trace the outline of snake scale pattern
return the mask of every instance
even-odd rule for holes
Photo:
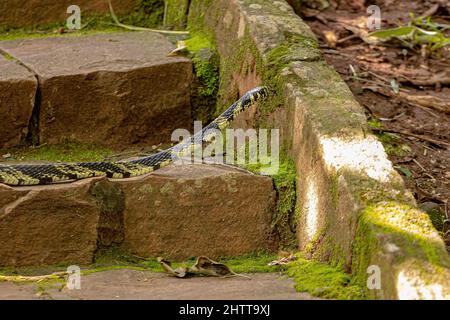
[[[8,165],[0,164],[0,183],[12,186],[20,186],[45,185],[66,182],[93,177],[98,177],[105,176],[109,178],[118,179],[133,177],[150,173],[171,163],[176,159],[189,154],[196,148],[202,147],[204,142],[211,142],[214,136],[213,130],[220,130],[228,126],[231,121],[240,113],[257,101],[267,96],[269,92],[267,87],[257,87],[244,94],[240,99],[235,102],[224,112],[207,126],[187,140],[183,141],[176,145],[163,151],[144,157],[133,160],[129,160],[110,162],[55,163],[45,164],[26,164]]]

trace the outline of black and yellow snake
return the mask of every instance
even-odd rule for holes
[[[246,109],[256,101],[269,95],[267,87],[257,87],[244,94],[240,99],[235,102],[224,112],[207,126],[187,140],[183,141],[172,147],[149,156],[133,160],[129,160],[110,162],[53,163],[47,164],[24,164],[10,165],[0,164],[0,183],[12,186],[21,186],[42,185],[66,182],[92,177],[98,177],[105,176],[109,178],[118,179],[138,176],[150,173],[169,164],[179,157],[189,154],[194,149],[198,147],[202,147],[203,142],[211,142],[213,135],[211,135],[212,130],[220,130],[228,126],[231,121],[240,113]]]

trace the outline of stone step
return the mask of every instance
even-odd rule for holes
[[[205,277],[195,277],[187,279],[177,279],[166,274],[125,269],[102,271],[81,277],[81,290],[60,289],[62,285],[48,286],[43,290],[39,284],[22,284],[18,285],[10,282],[0,282],[0,300],[36,300],[40,299],[63,300],[125,300],[129,299],[146,300],[313,300],[317,299],[306,293],[296,292],[294,288],[294,281],[277,273],[259,273],[249,274],[251,280],[240,277],[225,278]]]
[[[35,73],[39,80],[39,86],[36,105],[38,109],[39,143],[55,144],[68,140],[99,144],[118,149],[123,149],[132,145],[152,145],[170,141],[172,130],[179,128],[190,128],[190,85],[192,77],[192,65],[189,59],[182,57],[168,57],[167,54],[175,47],[162,35],[149,32],[127,32],[75,37],[65,37],[4,41],[0,42],[0,49],[17,59]],[[0,95],[12,95],[17,89],[11,81],[10,86],[0,91]],[[0,137],[4,134],[0,128]]]
[[[130,253],[145,257],[162,256],[173,259],[182,259],[203,255],[213,258],[241,255],[257,251],[276,249],[276,242],[272,234],[271,224],[276,198],[271,178],[256,175],[230,167],[207,165],[172,165],[145,176],[120,180],[109,180],[105,178],[86,179],[72,183],[44,186],[12,188],[0,184],[0,266],[48,265],[61,263],[88,264],[92,262],[96,251],[100,248],[119,246]]]
[[[75,4],[79,6],[81,11],[81,17],[92,15],[104,14],[109,13],[108,2],[104,0],[79,0],[75,1],[71,0],[0,0],[0,27],[4,25],[10,27],[19,28],[29,26],[33,27],[37,25],[43,25],[53,23],[64,23],[70,15],[67,12],[68,7]],[[132,12],[138,3],[137,0],[111,0],[114,10],[118,14],[126,14]],[[88,21],[82,20],[82,25]]]
[[[37,86],[37,81],[33,74],[26,69],[15,62],[7,59],[0,55],[0,147],[11,147],[16,145],[26,138],[28,130],[28,125],[31,118],[34,105],[35,97]]]

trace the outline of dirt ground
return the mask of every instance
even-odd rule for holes
[[[402,43],[368,43],[367,34],[367,7],[372,4],[378,5],[381,10],[381,30],[407,24],[411,20],[410,11],[417,17],[430,17],[433,22],[450,25],[450,2],[435,0],[406,1],[398,0],[332,0],[329,7],[323,10],[317,10],[318,6],[312,5],[296,10],[316,34],[327,62],[337,70],[350,87],[356,98],[365,109],[371,127],[384,143],[390,159],[405,181],[407,186],[413,193],[419,204],[426,208],[439,208],[449,221],[450,175],[450,46],[432,51],[421,45],[409,47]],[[440,231],[450,251],[450,222],[446,222]],[[442,32],[448,38],[450,34],[450,28]],[[312,4],[324,1],[312,0]]]
[[[81,277],[81,288],[70,290],[60,283],[52,285],[26,284],[16,284],[9,282],[0,282],[0,300],[15,300],[19,299],[32,300],[90,300],[94,299],[105,300],[126,300],[130,299],[149,300],[276,300],[307,300],[316,299],[306,293],[297,293],[294,288],[294,282],[290,279],[277,273],[267,273],[249,274],[251,279],[239,277],[226,278],[196,277],[185,279],[174,278],[165,274],[146,271],[139,271],[126,269],[99,272]]]

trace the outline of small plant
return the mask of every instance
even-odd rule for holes
[[[444,47],[450,45],[450,38],[446,36],[445,32],[450,29],[450,25],[433,22],[430,17],[426,18],[420,17],[415,17],[413,13],[409,13],[411,19],[407,25],[373,32],[368,35],[383,43],[393,42],[410,49],[415,49],[425,47],[425,49],[432,52]]]

